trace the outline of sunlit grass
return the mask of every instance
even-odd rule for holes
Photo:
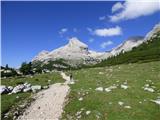
[[[77,118],[76,113],[82,108],[86,109],[82,111],[80,119],[83,120],[98,120],[96,119],[103,120],[158,120],[160,117],[160,106],[150,101],[152,99],[157,99],[158,96],[160,96],[160,61],[154,62],[138,64],[119,65],[110,67],[96,68],[85,69],[73,71],[73,76],[76,81],[75,85],[71,85],[71,92],[69,96],[69,102],[66,106],[63,115],[63,119],[71,119],[75,120]],[[106,88],[114,84],[118,85],[118,87],[110,92],[100,91],[94,91],[98,87],[102,87]],[[145,84],[149,84],[151,86],[155,86],[155,92],[150,92],[146,91],[142,88]],[[120,87],[126,80],[129,88],[125,90]],[[117,103],[120,101],[124,102],[123,106],[121,106]],[[85,112],[88,110],[92,112],[87,116]],[[131,106],[131,109],[124,108],[124,106]],[[81,97],[84,99],[81,101],[77,100]],[[152,83],[145,81],[151,79]]]

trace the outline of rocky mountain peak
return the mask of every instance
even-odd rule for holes
[[[68,46],[73,47],[79,47],[83,48],[87,48],[89,47],[78,39],[79,38],[74,37],[70,39],[68,45]]]

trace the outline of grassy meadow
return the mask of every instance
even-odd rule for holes
[[[143,63],[126,64],[118,65],[107,67],[103,67],[91,68],[76,70],[71,71],[75,80],[75,84],[70,85],[71,91],[68,97],[68,101],[64,109],[62,120],[77,120],[75,119],[82,120],[159,120],[160,116],[160,106],[150,100],[156,100],[160,95],[160,61],[155,62]],[[33,85],[40,85],[44,86],[50,84],[53,84],[57,82],[65,82],[62,78],[59,73],[54,72],[54,73],[37,74],[32,77],[28,76],[29,77],[19,77],[2,79],[1,82],[2,85],[10,86],[15,86],[18,84],[27,82]],[[26,93],[21,93],[9,95],[5,94],[1,96],[1,106],[2,116],[9,110],[14,109],[20,105],[24,102],[29,100],[34,93],[28,92]],[[95,89],[99,87],[107,88],[114,85],[118,88],[113,89],[109,92],[104,91],[96,91]],[[145,91],[143,87],[147,84],[154,89],[154,92]],[[125,83],[128,87],[128,89],[121,88],[121,85]],[[123,102],[123,105],[120,105],[119,102]],[[130,106],[130,108],[125,108],[125,106]],[[48,81],[48,80],[51,80],[49,84]]]
[[[143,63],[140,64],[136,63],[132,64],[126,64],[107,67],[91,68],[72,71],[73,77],[76,81],[74,85],[70,85],[71,87],[71,92],[69,96],[69,101],[66,106],[64,110],[63,116],[62,120],[76,120],[77,118],[81,120],[159,120],[160,116],[160,106],[149,100],[156,100],[160,95],[160,61],[155,62]],[[95,89],[99,87],[107,88],[113,85],[119,86],[118,87],[110,92],[102,91],[96,91]],[[149,84],[149,86],[154,88],[154,92],[145,91],[143,87],[147,84]],[[128,89],[122,89],[119,85],[127,83]],[[119,105],[118,102],[123,102],[123,105]],[[125,106],[129,106],[132,108],[125,108]],[[87,115],[86,113],[87,111],[91,112]]]

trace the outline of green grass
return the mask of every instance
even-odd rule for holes
[[[51,84],[58,82],[62,82],[64,81],[60,75],[59,73],[55,72],[54,73],[50,73],[40,74],[35,75],[31,78],[32,77],[16,78],[18,77],[10,78],[2,79],[1,82],[2,85],[11,86],[15,86],[20,83],[24,83],[27,82],[33,85],[43,85],[41,86],[48,85],[48,83],[49,85],[48,80],[51,80],[50,84]],[[26,93],[21,93],[8,95],[6,94],[1,95],[1,116],[2,116],[7,112],[11,110],[13,108],[15,108],[22,102],[29,99],[31,97],[32,93],[30,92]],[[19,96],[19,98],[18,99],[15,97]]]
[[[13,106],[15,107],[16,106],[20,103],[19,102],[31,96],[31,93],[27,92],[29,93],[21,93],[9,95],[6,94],[1,96],[1,110],[2,114],[6,113],[9,109],[10,108]],[[19,96],[19,98],[15,98],[18,96]]]
[[[1,82],[2,85],[11,86],[15,86],[20,83],[24,83],[27,82],[33,85],[41,85],[43,86],[48,84],[48,80],[51,80],[50,84],[52,84],[58,82],[63,82],[63,80],[60,75],[60,74],[55,72],[53,73],[37,74],[32,77],[17,77],[2,79]]]
[[[139,63],[124,65],[119,65],[108,67],[98,68],[80,69],[82,70],[73,71],[73,79],[77,80],[75,84],[71,86],[71,92],[69,96],[69,102],[66,106],[64,110],[63,116],[63,120],[68,119],[72,117],[71,119],[76,120],[76,112],[80,111],[81,107],[85,109],[81,114],[81,120],[98,120],[96,119],[103,120],[159,120],[160,116],[160,106],[150,101],[152,99],[157,99],[158,96],[160,96],[160,61],[156,62],[152,62],[146,63],[137,64]],[[127,80],[129,88],[125,90],[119,87],[108,93],[106,92],[94,91],[98,87],[102,87],[106,88],[114,84],[120,85]],[[149,92],[142,89],[143,86],[148,83],[148,84],[152,85],[152,83],[145,81],[148,80],[152,80],[154,86],[156,87],[154,93]],[[118,105],[119,100],[125,103],[123,104],[131,106],[131,109],[127,109],[122,106]],[[88,110],[92,112],[88,115],[84,114]],[[83,102],[77,99],[83,96]],[[87,92],[89,94],[82,95]],[[99,74],[100,71],[104,74]],[[95,117],[99,115],[99,118]],[[141,100],[142,104],[139,103]],[[108,103],[112,102],[112,104]]]

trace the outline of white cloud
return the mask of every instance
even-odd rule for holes
[[[68,31],[68,29],[66,28],[62,28],[61,31],[62,32],[64,33]]]
[[[109,16],[111,21],[114,22],[116,22],[122,20],[134,19],[139,17],[141,16],[145,16],[150,15],[160,10],[160,4],[159,0],[138,0],[140,1],[136,0],[138,1],[131,0],[127,0],[125,1],[127,2],[123,3],[122,7],[123,6],[122,10],[117,13],[113,14],[115,15]],[[117,5],[113,5],[112,9],[112,13],[114,11],[120,10],[120,7],[119,9],[115,7]]]
[[[108,46],[113,44],[114,43],[110,40],[106,42],[104,42],[99,46],[103,49],[104,49]]]
[[[95,40],[92,38],[90,38],[89,41],[91,43]]]
[[[113,5],[112,9],[112,13],[117,11],[123,8],[124,8],[124,6],[121,2],[117,2],[117,3]]]
[[[63,34],[67,32],[69,30],[66,28],[62,28],[59,32],[60,35],[63,36]]]
[[[120,27],[119,26],[115,26],[117,27],[110,28],[96,29],[94,32],[95,35],[104,37],[108,36],[112,36],[121,35],[122,33],[122,31]]]
[[[99,20],[105,20],[107,18],[105,16],[101,16],[100,18],[99,16]]]

